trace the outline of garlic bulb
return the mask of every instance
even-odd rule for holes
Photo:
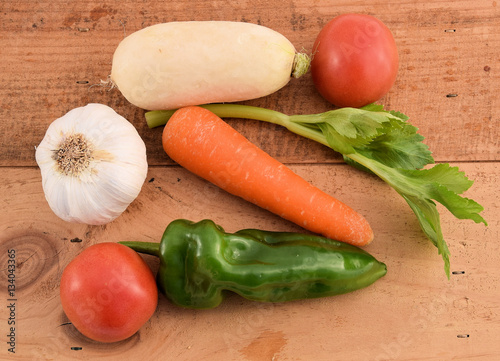
[[[145,180],[148,168],[145,144],[133,125],[108,106],[101,104],[89,104],[70,111],[51,123],[42,141],[36,149],[36,160],[41,172],[44,193],[50,207],[56,215],[66,221],[98,225],[107,223],[119,216],[138,195]]]

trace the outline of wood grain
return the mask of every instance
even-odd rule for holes
[[[106,226],[92,226],[68,224],[58,219],[49,209],[41,189],[39,171],[31,168],[7,168],[0,177],[3,205],[1,209],[0,264],[6,265],[7,249],[15,249],[17,254],[18,348],[16,359],[27,360],[103,358],[111,360],[121,358],[140,359],[147,352],[149,360],[168,355],[177,360],[201,359],[206,360],[335,360],[415,360],[416,356],[428,360],[452,359],[455,355],[468,359],[492,360],[498,354],[495,339],[500,331],[498,312],[497,287],[500,277],[497,266],[499,253],[498,196],[489,196],[498,188],[499,170],[495,165],[461,164],[463,170],[477,182],[467,195],[483,201],[490,224],[487,228],[468,221],[458,221],[443,211],[443,230],[451,250],[452,276],[449,282],[444,275],[443,264],[435,249],[425,238],[407,205],[382,182],[343,165],[295,165],[292,169],[317,186],[334,194],[366,215],[374,228],[377,239],[366,249],[388,265],[388,274],[369,288],[343,296],[281,304],[260,304],[247,301],[237,296],[229,296],[219,308],[206,311],[185,310],[174,306],[162,297],[154,317],[131,339],[111,345],[104,345],[84,338],[67,322],[59,302],[58,284],[62,270],[83,248],[98,242],[125,240],[158,241],[166,225],[175,218],[198,220],[209,217],[230,231],[248,227],[278,230],[301,230],[282,219],[220,190],[179,167],[159,167],[151,169],[141,194],[121,217]],[[146,255],[147,262],[156,271],[157,260]],[[1,272],[0,284],[6,284],[6,272]],[[18,194],[30,194],[29,202]]]
[[[314,6],[306,0],[268,2],[257,0],[238,2],[220,12],[221,1],[189,1],[189,12],[184,1],[143,3],[110,1],[106,3],[53,1],[49,3],[21,1],[2,5],[0,29],[0,48],[2,52],[0,95],[2,101],[0,109],[5,131],[0,134],[0,142],[5,148],[0,155],[0,166],[34,165],[33,149],[41,140],[49,123],[74,107],[95,101],[108,104],[136,125],[148,146],[148,158],[151,165],[170,164],[170,160],[163,153],[159,139],[161,128],[153,131],[146,128],[142,111],[130,105],[116,89],[109,91],[97,85],[110,74],[112,54],[122,38],[136,30],[155,23],[178,20],[228,20],[253,22],[273,28],[289,38],[296,47],[310,52],[315,38],[322,26],[335,15],[347,12],[362,12],[376,15],[390,27],[397,41],[401,62],[398,78],[391,92],[379,102],[388,108],[403,111],[420,130],[438,161],[466,161],[498,160],[500,104],[497,88],[500,78],[498,70],[500,39],[499,11],[495,1],[423,2],[419,4],[390,2],[344,2],[314,1]],[[340,162],[340,157],[324,147],[308,142],[272,125],[242,120],[231,123],[269,153],[285,163]],[[332,108],[314,90],[311,77],[307,74],[271,96],[247,102],[292,114],[304,114],[325,111]]]
[[[8,0],[0,3],[0,255],[0,360],[201,360],[260,361],[463,360],[499,360],[500,306],[498,295],[500,252],[499,150],[500,16],[497,0],[417,1],[242,0],[230,3],[220,0],[127,1],[48,1]],[[125,341],[109,345],[87,340],[71,325],[62,310],[59,298],[59,279],[64,268],[82,249],[98,242],[129,240],[159,241],[167,223],[180,217],[195,220],[210,218],[230,232],[249,227],[273,230],[302,231],[299,227],[224,192],[172,163],[161,149],[161,128],[147,129],[143,110],[133,107],[116,91],[98,85],[110,73],[112,53],[122,38],[136,30],[155,23],[180,20],[222,20],[247,21],[271,27],[288,37],[298,50],[310,51],[317,34],[330,18],[349,11],[375,15],[389,26],[397,41],[401,64],[395,86],[379,103],[410,116],[410,121],[419,128],[437,161],[459,166],[475,183],[465,195],[482,203],[488,226],[458,220],[441,207],[443,232],[451,252],[452,279],[446,279],[438,252],[423,235],[413,213],[399,195],[380,180],[342,164],[340,155],[274,125],[254,121],[227,119],[230,124],[271,155],[284,162],[305,179],[360,211],[373,226],[376,238],[366,249],[388,265],[388,275],[368,288],[343,296],[281,304],[257,304],[232,294],[215,310],[199,311],[180,309],[161,296],[157,312],[137,334]],[[150,168],[141,194],[117,220],[103,227],[66,223],[55,216],[46,203],[33,153],[51,122],[71,109],[92,102],[108,104],[134,124],[145,141]],[[244,102],[292,114],[319,113],[332,107],[318,95],[308,74],[268,97]],[[8,352],[9,315],[8,274],[8,250],[16,251],[16,355]],[[159,262],[151,256],[143,256],[155,272]]]

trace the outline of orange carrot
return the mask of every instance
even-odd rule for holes
[[[321,234],[326,237],[360,246],[368,244],[373,238],[373,232],[365,218],[348,206],[312,185],[249,141],[215,114],[201,107],[189,106],[176,111],[165,126],[162,137],[163,147],[169,157],[183,167],[232,194],[240,197],[280,216],[312,232]]]

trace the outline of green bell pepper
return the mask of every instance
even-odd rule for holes
[[[172,222],[167,226],[160,243],[138,242],[119,242],[139,252],[158,256],[160,260],[157,281],[160,291],[175,304],[189,308],[212,308],[217,306],[223,301],[224,291],[232,291],[250,300],[269,302],[279,302],[328,296],[346,293],[368,286],[386,274],[386,265],[378,261],[364,250],[348,244],[313,235],[285,232],[264,231],[253,229],[241,230],[235,233],[226,233],[224,229],[210,220],[204,220],[196,223],[180,219]]]

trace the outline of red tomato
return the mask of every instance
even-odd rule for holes
[[[139,330],[142,326],[155,312],[158,300],[158,289],[152,271],[139,254],[128,247],[117,243],[102,243],[88,247],[72,260],[64,270],[61,278],[60,291],[61,301],[64,312],[75,327],[84,335],[93,340],[103,342],[113,342],[123,340],[131,336]]]
[[[326,100],[339,107],[360,107],[377,101],[387,93],[395,82],[399,63],[396,43],[389,29],[379,20],[369,15],[357,14],[344,14],[334,18],[325,25],[318,35],[313,47],[313,59],[311,63],[311,72],[313,81],[318,91]]]

